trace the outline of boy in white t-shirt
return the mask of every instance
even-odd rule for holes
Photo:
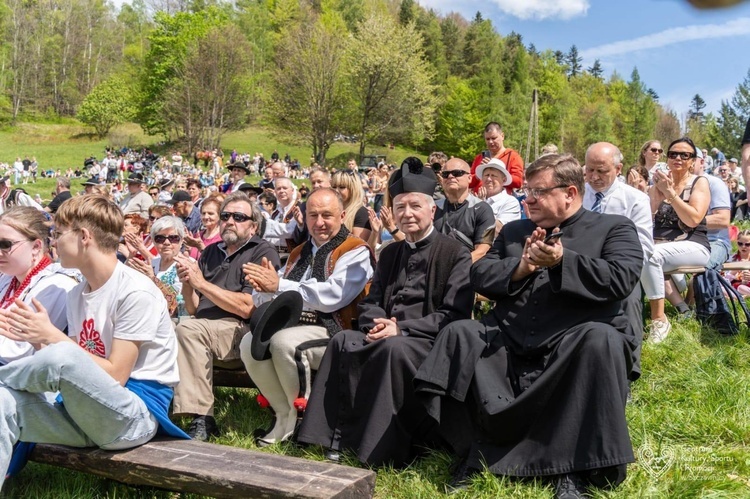
[[[170,422],[167,413],[174,386],[179,380],[177,364],[177,344],[165,299],[156,286],[144,275],[118,262],[116,252],[124,221],[120,209],[104,197],[97,195],[86,195],[72,198],[61,206],[55,217],[56,229],[53,236],[62,267],[79,269],[85,279],[69,293],[67,311],[70,338],[51,323],[46,311],[36,299],[32,307],[17,300],[17,307],[0,315],[0,334],[12,339],[43,345],[36,354],[0,368],[0,488],[10,463],[11,472],[16,472],[18,452],[10,462],[13,446],[17,441],[62,444],[78,447],[96,446],[110,450],[131,448],[150,441],[159,430],[183,438],[188,437]]]

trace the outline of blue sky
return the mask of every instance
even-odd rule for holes
[[[731,8],[707,10],[694,9],[686,0],[472,0],[418,0],[419,4],[445,14],[454,10],[471,20],[478,10],[503,36],[514,30],[521,34],[526,45],[533,43],[540,52],[546,49],[567,51],[574,43],[584,59],[584,68],[589,67],[596,58],[600,59],[607,76],[615,70],[628,80],[634,66],[638,68],[642,80],[657,92],[663,105],[670,107],[680,115],[687,111],[692,97],[698,92],[707,103],[706,111],[717,111],[722,99],[729,99],[750,70],[750,1]]]

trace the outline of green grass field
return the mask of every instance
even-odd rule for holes
[[[620,498],[749,498],[750,494],[750,354],[747,331],[735,337],[720,337],[712,332],[702,331],[697,321],[689,320],[680,323],[676,322],[669,338],[660,345],[645,345],[643,351],[643,377],[633,385],[632,399],[627,408],[631,437],[638,461],[630,466],[628,479],[617,490],[597,492],[595,497]],[[170,498],[178,495],[146,488],[131,488],[109,480],[31,463],[18,478],[9,483],[4,498]],[[380,498],[427,498],[444,494],[444,487],[450,477],[449,468],[452,458],[444,452],[433,452],[401,470],[378,469],[376,496]],[[218,389],[217,417],[224,433],[215,442],[253,449],[252,430],[269,422],[269,414],[254,403],[255,390]],[[552,488],[541,482],[522,482],[498,478],[484,472],[473,481],[471,488],[461,497],[487,497],[552,498]],[[317,449],[301,449],[291,444],[283,444],[262,450],[320,460],[323,454]],[[358,466],[356,461],[348,459],[347,464]]]
[[[83,126],[74,124],[43,124],[31,123],[0,131],[0,161],[12,164],[16,157],[36,156],[41,169],[61,169],[64,173],[69,167],[74,169],[82,167],[84,159],[91,156],[102,157],[106,146],[122,147],[126,146],[136,148],[145,146],[160,154],[169,154],[174,149],[160,144],[161,138],[146,136],[136,124],[127,124],[116,127],[105,139],[99,140],[92,137],[89,129]],[[276,149],[282,158],[288,152],[292,158],[296,158],[304,165],[309,165],[312,152],[312,148],[304,144],[292,142],[259,127],[250,127],[242,131],[227,134],[222,141],[222,148],[227,157],[234,148],[240,153],[251,153],[260,152],[268,159]],[[327,156],[328,164],[339,167],[343,166],[349,158],[358,156],[359,144],[337,142],[332,144]],[[379,154],[386,155],[388,161],[399,163],[403,158],[416,153],[411,150],[398,147],[394,149],[378,145],[367,148],[367,154]]]

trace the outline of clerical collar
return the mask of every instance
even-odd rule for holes
[[[576,222],[587,210],[580,206],[579,210],[567,219],[560,223],[559,226],[561,229],[566,226],[570,225]]]
[[[413,250],[424,247],[426,245],[430,242],[432,236],[435,231],[433,226],[431,226],[429,232],[424,237],[419,240],[415,242],[410,242],[405,240],[406,244]]]

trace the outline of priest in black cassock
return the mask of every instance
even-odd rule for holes
[[[426,428],[422,423],[429,419],[423,406],[416,402],[411,382],[417,370],[428,354],[439,331],[452,322],[470,317],[474,295],[469,283],[470,253],[461,243],[433,229],[433,218],[436,208],[432,197],[437,181],[434,173],[417,158],[408,158],[388,181],[396,225],[405,234],[405,240],[388,245],[381,254],[369,293],[358,305],[359,329],[339,332],[331,340],[319,368],[298,437],[301,442],[321,445],[329,449],[327,455],[334,458],[340,450],[352,450],[363,463],[374,465],[388,464],[403,465],[412,455],[413,444],[422,441]]]
[[[633,329],[620,306],[638,283],[644,257],[634,224],[623,216],[598,214],[581,208],[584,183],[582,168],[571,155],[548,155],[526,168],[526,197],[530,219],[506,223],[488,254],[471,267],[472,288],[497,304],[481,321],[460,321],[444,329],[414,379],[418,397],[439,424],[439,433],[464,460],[457,470],[453,485],[466,486],[471,472],[486,465],[494,474],[522,477],[548,477],[555,482],[558,497],[580,497],[589,486],[616,485],[625,478],[625,465],[634,459],[624,413],[636,342]]]

